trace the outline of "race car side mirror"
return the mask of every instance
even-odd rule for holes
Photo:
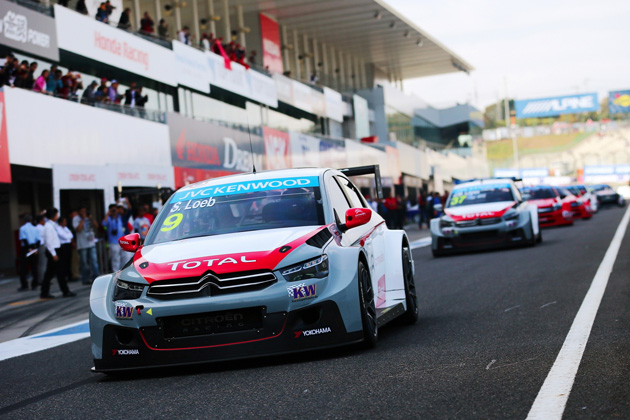
[[[121,248],[125,251],[130,252],[136,252],[140,245],[140,235],[137,233],[133,233],[124,236],[119,239],[119,244]]]
[[[346,221],[345,225],[346,229],[352,229],[352,228],[364,225],[371,220],[372,210],[365,208],[351,208],[346,211]]]

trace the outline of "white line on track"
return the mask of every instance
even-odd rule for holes
[[[569,332],[555,361],[527,416],[527,420],[561,420],[564,411],[598,310],[630,219],[630,205],[622,219],[575,318]]]
[[[88,320],[81,321],[31,336],[24,337],[0,343],[0,361],[44,350],[86,338],[90,335],[87,329]]]
[[[427,237],[412,242],[410,243],[410,247],[412,250],[415,249],[428,246],[431,245],[432,240],[431,237]]]

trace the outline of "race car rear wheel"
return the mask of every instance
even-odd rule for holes
[[[362,323],[364,335],[364,347],[371,348],[375,346],[378,338],[378,330],[374,294],[370,274],[363,261],[359,261],[358,268],[358,275],[360,303]]]
[[[416,290],[412,267],[411,264],[410,251],[408,247],[403,247],[402,252],[402,256],[403,272],[405,288],[406,308],[407,306],[406,312],[401,317],[401,321],[406,324],[413,324],[417,322],[418,318],[418,311]]]

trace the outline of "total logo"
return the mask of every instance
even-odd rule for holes
[[[294,338],[296,339],[302,337],[325,334],[330,333],[332,332],[330,327],[323,327],[323,328],[308,330],[298,331],[294,331]]]
[[[297,301],[315,298],[317,295],[317,285],[315,284],[306,286],[305,284],[299,284],[287,288],[288,293],[294,302]]]
[[[181,264],[181,269],[187,270],[199,268],[202,264],[202,263],[206,263],[207,267],[212,267],[215,262],[220,261],[215,265],[220,266],[227,263],[234,264],[238,264],[239,262],[236,258],[228,257],[223,259],[217,258],[209,259],[193,261],[184,261],[169,263],[166,265],[170,265],[172,271],[176,271]],[[254,263],[258,260],[249,260],[244,256],[240,256],[240,262],[243,263]]]
[[[138,355],[140,354],[138,349],[112,349],[112,356],[121,356]]]

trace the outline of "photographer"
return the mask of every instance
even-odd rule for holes
[[[121,255],[122,249],[120,248],[118,240],[124,235],[124,227],[122,217],[119,213],[116,204],[111,204],[108,209],[108,211],[103,221],[103,226],[106,231],[108,241],[109,255],[112,270],[115,272],[121,268],[121,262],[122,260]]]
[[[97,257],[95,233],[98,227],[97,223],[91,214],[87,211],[86,207],[80,207],[78,215],[73,218],[73,226],[76,232],[76,238],[77,248],[80,258],[80,271],[81,279],[83,284],[91,284],[94,278],[99,275],[99,270]],[[90,268],[92,272],[90,277]]]

